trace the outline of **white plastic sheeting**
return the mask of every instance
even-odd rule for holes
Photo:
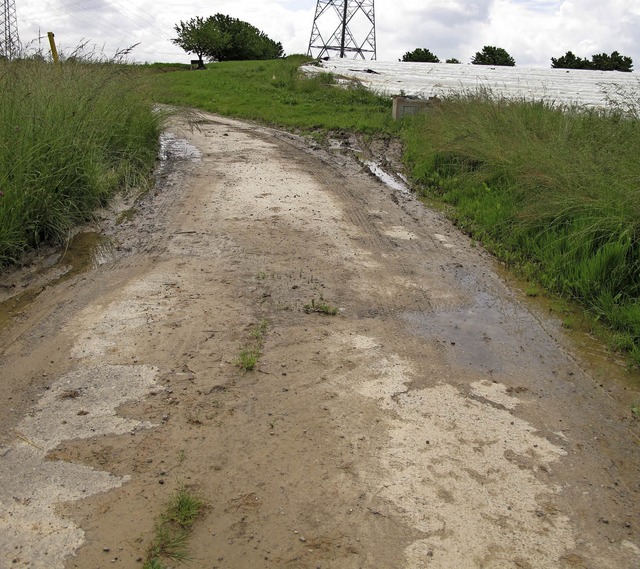
[[[321,62],[321,67],[308,65],[303,68],[312,74],[323,71],[357,79],[370,89],[383,94],[427,97],[486,90],[494,95],[532,100],[543,100],[559,104],[572,104],[601,107],[609,105],[613,100],[622,105],[633,100],[636,107],[640,101],[640,80],[636,73],[611,72],[583,70],[521,68],[517,67],[483,66],[467,64],[383,62],[341,59],[337,58]]]

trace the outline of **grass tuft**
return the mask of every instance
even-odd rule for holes
[[[148,549],[143,569],[166,569],[165,560],[180,562],[187,562],[190,558],[188,547],[189,534],[192,526],[204,507],[204,502],[189,490],[185,485],[181,484],[171,497],[164,511],[156,524],[154,538]]]
[[[268,321],[263,319],[250,331],[250,338],[246,345],[242,348],[238,357],[236,360],[236,365],[244,372],[253,370],[257,364],[261,354],[262,346],[264,342],[264,336],[268,327]]]
[[[321,298],[319,302],[316,302],[315,298],[312,298],[311,302],[303,306],[303,310],[307,313],[318,313],[328,315],[336,315],[338,312],[338,308],[332,306],[327,303]]]

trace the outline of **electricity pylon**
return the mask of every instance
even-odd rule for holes
[[[18,33],[15,0],[2,0],[2,11],[0,15],[0,58],[5,58],[10,60],[18,56],[20,52],[20,45]]]
[[[366,60],[366,55],[371,55],[370,59],[376,60],[376,45],[374,0],[318,0],[307,54],[312,57],[321,58],[337,54],[341,58],[353,55],[354,60],[359,57]]]

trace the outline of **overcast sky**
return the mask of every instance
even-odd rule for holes
[[[550,58],[561,56],[569,49],[582,58],[596,53],[617,51],[634,59],[634,70],[640,71],[640,0],[375,0],[378,60],[393,61],[417,47],[428,48],[442,60],[454,57],[465,63],[486,44],[505,48],[515,59],[518,66],[550,67]],[[249,22],[283,45],[286,54],[307,52],[317,0],[183,0],[179,3],[159,0],[16,0],[19,36],[23,44],[47,46],[46,31],[54,31],[59,49],[67,53],[84,40],[111,55],[118,49],[141,43],[131,54],[136,61],[187,61],[191,58],[169,40],[175,36],[173,25],[196,16],[205,17],[219,12]]]

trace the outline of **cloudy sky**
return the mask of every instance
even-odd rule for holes
[[[596,53],[617,51],[633,58],[635,71],[640,71],[640,0],[375,0],[378,61],[395,61],[406,52],[418,47],[428,48],[442,59],[454,57],[465,63],[486,44],[505,48],[515,59],[518,66],[549,67],[551,56],[559,57],[569,50],[584,58]],[[179,3],[161,0],[16,0],[20,41],[36,47],[47,47],[46,31],[54,31],[59,48],[68,53],[84,41],[111,55],[118,49],[139,43],[131,55],[137,61],[187,61],[191,58],[169,41],[175,37],[173,27],[179,21],[220,12],[251,23],[282,44],[287,54],[307,52],[317,0],[183,0]],[[328,16],[318,22],[333,25]]]

